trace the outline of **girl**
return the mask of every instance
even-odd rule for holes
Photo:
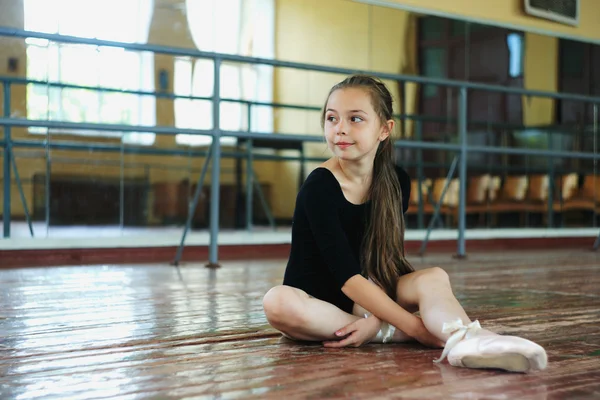
[[[499,368],[512,371],[527,371],[546,368],[547,358],[544,349],[535,343],[517,337],[497,335],[480,327],[478,322],[471,321],[453,294],[447,273],[438,267],[415,272],[404,256],[404,217],[410,195],[410,179],[404,170],[394,165],[391,134],[394,128],[392,96],[383,83],[376,78],[356,74],[334,86],[329,93],[321,118],[325,139],[334,156],[310,173],[297,196],[292,228],[291,251],[282,286],[273,287],[264,297],[263,304],[268,323],[288,338],[305,341],[322,341],[326,347],[358,346],[370,342],[401,342],[414,339],[429,347],[445,347],[439,362],[447,356],[451,365],[478,368]],[[413,315],[418,309],[421,317]]]

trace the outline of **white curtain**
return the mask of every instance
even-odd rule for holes
[[[154,59],[152,54],[127,51],[122,49],[97,46],[54,43],[44,40],[28,39],[28,77],[39,79],[93,86],[154,91]],[[70,0],[24,0],[25,29],[35,31],[131,43],[147,43],[155,0],[96,0],[92,1]],[[80,122],[120,123],[151,126],[156,124],[156,110],[154,97],[94,92],[90,93],[67,89],[50,89],[46,91],[34,89],[28,90],[28,117],[35,119],[47,119]],[[129,133],[124,138],[125,142],[138,144],[153,144],[155,135],[150,133]],[[73,133],[97,136],[118,136],[113,133],[77,131]]]
[[[134,24],[136,28],[136,33],[135,42],[144,44],[148,42],[154,9],[154,0],[135,0],[138,6],[132,5],[131,13],[125,23]],[[138,86],[140,90],[151,92],[155,91],[154,80],[155,69],[154,64],[154,53],[150,52],[140,52],[140,72]],[[152,96],[140,96],[140,106],[138,110],[137,123],[144,126],[156,126],[156,97]],[[155,142],[155,133],[146,133],[134,132],[126,134],[123,138],[123,142],[128,144],[151,145]],[[122,6],[125,2],[117,0],[117,4]]]
[[[274,58],[274,0],[186,0],[187,19],[191,35],[195,45],[199,50],[212,52]],[[234,63],[222,63],[220,71],[220,96],[224,98],[272,102],[273,78],[272,67]],[[191,78],[176,76],[180,93],[191,94],[195,96],[212,96],[214,87],[214,65],[212,60],[194,60],[191,67],[185,67],[185,60],[180,60],[175,74],[184,74],[191,70]],[[212,119],[212,104],[208,101],[188,101],[177,101],[176,112],[176,126],[190,128],[209,129],[214,126]],[[248,130],[247,117],[248,107],[239,103],[221,102],[220,129],[233,131]],[[272,111],[270,107],[253,107],[251,129],[272,133]],[[209,145],[212,140],[208,136],[177,135],[177,143],[192,145]],[[222,144],[235,144],[234,138],[223,137]],[[184,89],[188,80],[192,83],[189,90]]]
[[[255,57],[270,59],[275,59],[275,0],[245,0],[244,5],[243,32],[245,55]],[[243,88],[243,99],[265,102],[273,102],[273,67],[266,65],[254,65],[250,67],[245,65],[242,76]],[[252,124],[251,130],[258,132],[273,132],[273,111],[271,107],[255,107],[252,110],[251,120]]]

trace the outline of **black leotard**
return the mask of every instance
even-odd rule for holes
[[[358,205],[349,202],[345,197],[339,183],[331,171],[322,167],[313,170],[302,186],[297,196],[292,226],[292,239],[290,255],[286,269],[283,284],[301,289],[314,297],[333,304],[351,314],[354,302],[345,295],[341,290],[346,281],[353,276],[361,273],[360,257],[363,238],[371,207],[371,202]],[[410,195],[410,176],[398,165],[396,169],[402,192],[403,213],[407,211]]]

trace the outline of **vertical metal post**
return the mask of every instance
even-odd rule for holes
[[[120,192],[119,201],[119,221],[120,229],[123,230],[124,226],[124,204],[125,200],[124,189],[124,139],[122,134],[121,138],[120,165],[120,185],[119,194]]]
[[[458,242],[457,257],[462,258],[466,257],[465,250],[465,238],[466,216],[465,210],[466,204],[467,165],[467,89],[461,86],[459,94],[459,114],[458,125],[461,149],[460,152],[459,175],[459,199],[458,222]]]
[[[404,81],[400,81],[400,86],[401,102],[400,106],[401,120],[401,134],[403,139],[406,138],[406,109],[407,111],[406,102],[406,82]]]
[[[15,178],[20,196],[25,215],[28,225],[31,237],[34,237],[34,233],[32,225],[31,218],[27,204],[19,174],[14,153],[11,152],[11,159],[14,170]]]
[[[46,233],[47,238],[49,234],[50,220],[50,206],[51,174],[51,163],[50,140],[50,134],[49,128],[47,128],[46,139],[46,164],[45,187],[45,211]]]
[[[593,107],[593,147],[594,155],[598,155],[598,104],[594,102]],[[598,159],[594,157],[593,164],[593,173],[594,177],[597,177],[598,171],[597,167]],[[598,216],[594,209],[593,220],[593,226],[596,227],[596,220]],[[593,248],[597,249],[600,245],[600,234]],[[594,198],[598,201],[600,193],[594,192]],[[594,190],[598,186],[594,185]]]
[[[597,148],[598,142],[598,104],[594,103],[593,106],[593,141],[594,155],[597,155],[598,147]],[[593,249],[596,250],[600,247],[600,232],[593,245]],[[596,178],[597,175],[597,165],[598,161],[597,158],[594,158],[593,163],[593,173]],[[597,216],[594,212],[594,226]],[[596,198],[600,194],[594,193]]]
[[[298,180],[299,178],[298,185],[298,192],[303,184],[306,174],[305,171],[305,162],[306,162],[305,158],[304,143],[300,143],[300,168],[299,175]]]
[[[212,268],[218,268],[218,243],[219,221],[220,173],[221,154],[220,131],[220,76],[221,58],[214,58],[214,79],[213,104],[213,129],[212,152],[211,189],[210,222],[210,234],[209,257],[207,267]]]
[[[197,205],[200,198],[209,162],[210,162],[211,156],[212,146],[208,153],[201,171],[193,198],[188,205],[188,211],[185,228],[178,248],[176,254],[173,265],[178,266],[182,256],[186,237],[188,233],[191,228],[192,222]]]
[[[253,227],[253,164],[253,139],[248,139],[246,143],[247,147],[246,175],[246,225],[247,231],[251,231]]]
[[[247,153],[246,162],[246,209],[246,228],[249,233],[252,229],[253,213],[253,140],[249,138],[246,142],[246,149]],[[251,132],[252,119],[251,117],[252,105],[249,103],[248,108],[247,132]]]
[[[258,179],[253,179],[254,183],[256,187],[256,193],[257,193],[262,206],[270,225],[274,230],[275,228],[275,222],[269,207],[266,200]],[[256,172],[252,169],[252,174],[253,178],[257,176]]]
[[[5,124],[4,128],[5,140],[3,170],[4,191],[3,210],[3,238],[10,238],[11,210],[11,156],[12,152],[11,131],[11,127]],[[10,99],[11,95],[10,90],[10,83],[4,81],[3,87],[4,117],[9,118],[10,116]]]
[[[422,195],[423,175],[423,151],[421,147],[417,151],[417,165],[418,187],[418,212],[417,216],[418,222],[418,229],[424,229],[424,200]],[[415,122],[416,134],[416,138],[418,142],[422,141],[422,124],[421,120],[416,120]]]
[[[454,175],[454,173],[461,155],[456,155],[452,162],[448,173],[438,202],[435,206],[433,215],[430,221],[423,241],[419,253],[423,257],[431,233],[434,226],[438,219],[441,208],[445,198],[446,192]]]
[[[547,208],[548,206],[547,223],[547,228],[552,228],[554,224],[554,209],[553,211],[554,204],[555,182],[554,157],[550,156],[548,158],[548,170],[549,174]],[[554,145],[553,141],[554,137],[552,131],[549,131],[549,149],[554,152]]]

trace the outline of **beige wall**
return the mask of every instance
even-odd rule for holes
[[[344,0],[277,0],[276,57],[283,60],[363,70],[371,70],[390,73],[412,72],[414,60],[414,46],[410,45],[414,37],[414,31],[409,23],[411,18],[408,12],[371,6]],[[310,72],[287,69],[277,69],[275,79],[275,101],[322,107],[330,87],[344,77],[340,75]],[[275,171],[273,207],[276,216],[291,216],[298,184],[298,163],[285,163]],[[282,132],[322,135],[318,112],[307,112],[279,110],[276,115],[276,129]],[[306,155],[312,157],[329,157],[325,142],[305,145]],[[398,85],[386,81],[395,98],[398,99]],[[307,163],[307,172],[315,167],[317,163]],[[409,111],[413,109],[413,104],[408,104]],[[396,103],[396,113],[400,109]],[[409,93],[415,90],[411,86]]]
[[[554,92],[558,92],[558,39],[554,37],[549,37],[531,33],[527,33],[525,40],[526,51],[524,73],[524,88],[532,90],[538,90]],[[536,125],[551,124],[555,122],[555,107],[556,101],[548,98],[534,97],[529,98],[523,97],[523,121],[525,125]]]
[[[276,0],[276,59],[385,72],[416,74],[415,25],[414,15],[401,9],[378,7],[350,0]],[[582,1],[582,23],[580,28],[567,28],[550,23],[521,16],[512,0],[490,0],[486,3],[467,1],[440,2],[436,0],[407,1],[403,4],[428,8],[433,10],[463,14],[473,18],[493,19],[514,24],[529,24],[540,29],[553,27],[558,31],[589,38],[600,37],[598,25],[590,24],[591,18],[588,14],[598,15],[594,0]],[[344,76],[278,68],[275,73],[274,98],[276,102],[322,106],[329,88]],[[525,85],[529,89],[557,90],[557,39],[527,32],[526,44]],[[272,185],[270,200],[275,218],[291,218],[297,189],[299,166],[298,162],[256,162],[255,168],[261,182]],[[161,1],[154,14],[150,34],[150,43],[193,48],[185,16],[180,7],[168,7],[168,3],[181,3],[181,0]],[[119,176],[118,168],[106,166],[77,167],[57,161],[64,157],[78,157],[91,161],[118,160],[118,154],[56,151],[52,153],[54,173],[76,173],[88,176]],[[319,113],[277,109],[275,113],[275,129],[285,133],[308,133],[320,136]],[[16,57],[19,61],[19,69],[15,75],[25,76],[26,58],[24,41],[0,37],[0,75],[11,75],[7,70],[7,57]],[[529,124],[551,123],[554,117],[554,104],[550,100],[524,99],[524,123]],[[126,162],[200,168],[204,159],[184,157],[126,156]],[[27,158],[18,152],[18,164],[22,179],[29,183],[35,174],[45,174],[44,152],[27,150],[37,159]],[[23,27],[22,0],[0,0],[0,26]],[[157,125],[170,126],[174,123],[173,101],[158,99],[157,104]],[[168,181],[176,182],[189,176],[187,170],[179,171],[150,168],[151,182]],[[25,91],[23,87],[13,89],[11,106],[14,115],[22,117],[26,114]],[[171,56],[157,55],[155,59],[156,70],[164,69],[173,77],[173,60]],[[329,157],[324,142],[306,145],[307,156]],[[12,209],[15,216],[23,216],[23,211],[17,190],[12,186]],[[222,165],[224,182],[233,182],[233,160],[225,160]],[[158,136],[155,147],[177,148],[172,136]],[[416,87],[408,86],[407,112],[414,111]],[[128,168],[126,176],[139,176],[145,173],[143,168]],[[33,187],[27,182],[24,187],[28,202],[31,208]],[[33,138],[22,130],[13,129],[13,138]],[[388,83],[394,95],[398,99],[398,86]],[[73,140],[76,138],[60,136],[52,140]],[[317,163],[306,163],[309,172]],[[78,142],[87,140],[77,136]],[[111,140],[103,140],[109,143],[119,143]],[[190,179],[198,178],[196,173]]]
[[[17,77],[25,75],[26,68],[25,45],[24,40],[7,37],[0,37],[0,75]],[[22,28],[24,19],[23,6],[21,0],[0,0],[0,26],[5,26],[18,28]],[[11,113],[13,117],[25,117],[26,112],[25,101],[25,87],[14,85],[11,88]],[[12,211],[14,214],[24,215],[22,209],[18,194],[14,189],[11,196]],[[15,73],[8,70],[8,63],[11,58],[17,59],[18,63],[18,69]],[[23,129],[12,128],[12,138],[18,138],[23,136]],[[0,92],[0,113],[4,111],[3,95]],[[3,152],[2,150],[0,166],[0,173],[3,173]],[[3,209],[3,196],[0,196],[0,214]],[[0,129],[0,138],[4,139],[4,129]],[[25,178],[29,175],[25,172]],[[1,84],[0,89],[4,90]]]
[[[483,22],[506,24],[541,33],[556,36],[567,36],[600,43],[600,2],[596,0],[580,0],[580,22],[578,26],[572,26],[538,18],[524,13],[524,0],[487,0],[483,1],[465,0],[449,0],[445,1],[435,0],[377,0],[379,4],[388,4],[393,7],[400,7],[421,10],[425,13],[430,12],[437,12],[450,17],[474,19]],[[367,2],[371,0],[356,0]]]
[[[125,176],[131,178],[143,176],[149,171],[150,182],[177,182],[187,178],[196,181],[198,177],[197,171],[190,176],[189,168],[200,169],[204,162],[204,158],[196,158],[173,156],[165,157],[161,156],[127,155],[124,158],[125,163],[133,166],[125,169]],[[53,174],[71,174],[88,176],[90,181],[102,177],[120,177],[120,168],[113,166],[102,165],[101,162],[119,162],[120,157],[119,153],[53,150],[51,154]],[[181,8],[175,7],[167,7],[167,1],[155,2],[157,6],[154,13],[149,36],[149,43],[193,48],[194,44],[188,31],[186,18]],[[15,153],[20,176],[23,182],[23,189],[30,211],[33,207],[33,185],[31,181],[35,175],[44,175],[46,171],[45,156],[43,150],[30,150],[16,149]],[[0,37],[0,75],[26,76],[26,57],[24,40]],[[24,27],[22,0],[0,0],[0,26]],[[173,101],[158,98],[156,106],[156,123],[160,126],[173,126],[174,121]],[[11,103],[13,116],[26,117],[26,93],[24,87],[13,86]],[[166,70],[171,78],[169,90],[172,90],[174,68],[173,57],[165,55],[157,54],[155,58],[155,71]],[[110,139],[86,138],[80,136],[52,135],[52,142],[69,141],[120,144],[119,140]],[[11,204],[12,214],[18,218],[24,215],[22,204],[16,185],[11,186]],[[163,148],[184,148],[176,145],[174,136],[157,135],[154,147]],[[222,182],[230,183],[234,181],[233,169],[234,165],[233,160],[227,158],[221,165],[224,171],[221,177]],[[38,135],[30,135],[26,130],[12,128],[12,139],[43,139]],[[19,61],[19,71],[15,74],[7,73],[7,57],[16,57]],[[81,163],[76,165],[60,161],[69,158],[83,159],[86,164]],[[165,163],[170,169],[150,166]],[[0,211],[3,203],[3,196],[0,196]],[[262,163],[257,163],[256,169],[263,167]],[[179,0],[170,0],[169,3],[179,3]],[[210,183],[210,173],[205,182]],[[0,164],[0,174],[4,173]],[[182,167],[174,171],[173,167]],[[144,164],[152,167],[144,168]]]

